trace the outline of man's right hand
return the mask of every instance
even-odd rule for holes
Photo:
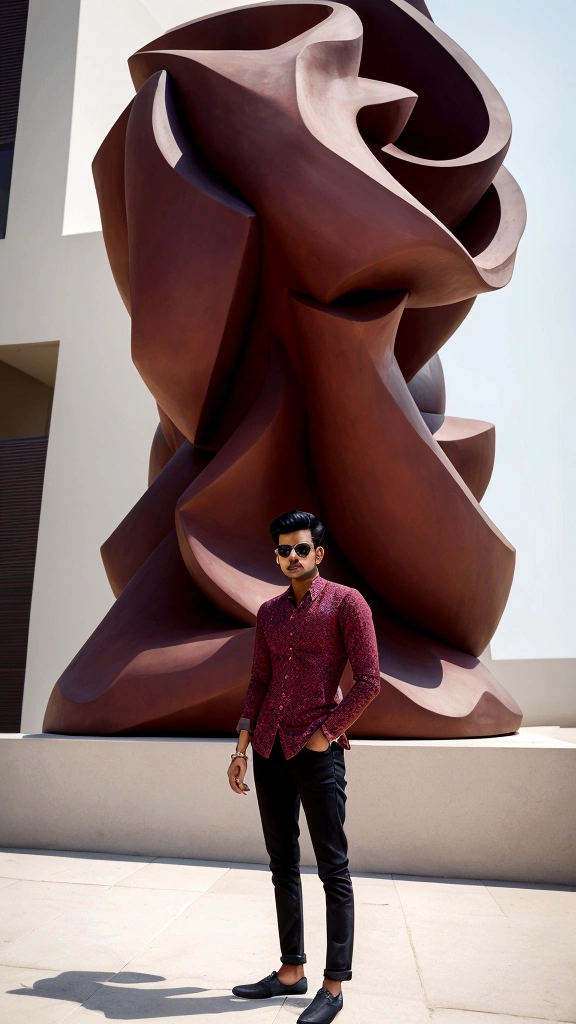
[[[317,752],[323,752],[327,750],[330,745],[330,742],[325,735],[321,727],[314,732],[307,742],[306,747],[310,750]]]
[[[248,786],[244,782],[247,766],[246,759],[239,757],[232,760],[227,772],[230,786],[234,793],[241,795],[245,795],[250,791]]]

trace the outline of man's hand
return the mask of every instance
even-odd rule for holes
[[[313,751],[322,752],[326,750],[330,744],[321,727],[312,734],[312,735],[306,745],[307,748]]]
[[[247,768],[247,763],[244,758],[239,757],[232,760],[227,772],[230,786],[234,793],[241,795],[245,795],[250,791],[248,786],[243,783]]]

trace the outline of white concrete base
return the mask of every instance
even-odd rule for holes
[[[576,746],[555,736],[522,729],[515,736],[463,741],[354,741],[347,757],[348,794],[347,819],[351,866],[358,871],[576,884]],[[233,795],[225,777],[233,742],[228,739],[79,738],[12,734],[0,736],[0,846],[88,851],[261,863],[266,861],[253,785],[247,798]],[[314,864],[309,837],[303,827],[302,863]]]

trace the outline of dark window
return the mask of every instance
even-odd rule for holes
[[[0,732],[18,732],[20,727],[35,560],[48,436],[0,440],[0,487],[1,499],[0,530]]]
[[[0,0],[0,239],[5,237],[13,159],[18,113],[19,97],[28,10],[28,0]]]
[[[0,345],[0,732],[19,732],[26,667],[29,624],[44,474],[58,354],[58,342]]]

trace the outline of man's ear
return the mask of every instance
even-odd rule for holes
[[[323,547],[320,546],[315,549],[315,561],[318,565],[322,560],[324,556],[325,552]]]

